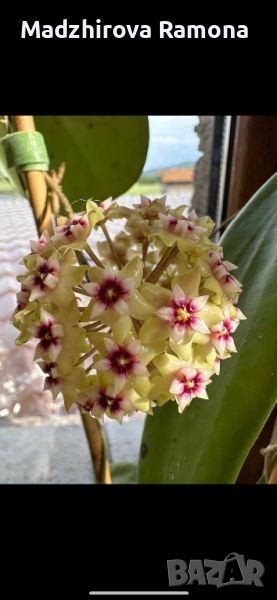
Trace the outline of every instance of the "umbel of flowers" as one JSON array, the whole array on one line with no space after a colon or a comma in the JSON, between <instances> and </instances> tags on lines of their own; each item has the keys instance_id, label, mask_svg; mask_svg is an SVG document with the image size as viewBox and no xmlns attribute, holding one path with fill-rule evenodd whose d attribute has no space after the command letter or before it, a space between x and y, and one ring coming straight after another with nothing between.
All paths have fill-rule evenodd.
<instances>
[{"instance_id":1,"label":"umbel of flowers","mask_svg":"<svg viewBox=\"0 0 277 600\"><path fill-rule=\"evenodd\" d=\"M38 241L31 241L31 253L24 258L25 273L19 277L22 289L18 294L18 304L12 322L21 331L16 343L21 344L32 338L38 339L34 358L45 374L45 389L51 390L54 399L61 391L67 411L75 403L79 404L94 417L102 419L104 415L122 422L122 417L139 410L152 414L153 405L161 406L169 400L176 402L180 413L196 398L207 399L207 388L214 375L219 375L221 362L237 350L232 336L244 316L237 305L242 286L233 274L234 265L224 259L222 248L209 240L214 224L209 217L199 217L185 206L174 209L167 205L165 197L153 200L141 196L141 202L128 209L109 199L101 203L88 201L84 212L68 218L59 218L53 236L44 233ZM122 229L113 241L110 237L107 223L115 219L122 219ZM93 229L102 228L104 241L98 242L97 254L88 243L88 237L93 244Z\"/></svg>"}]
</instances>

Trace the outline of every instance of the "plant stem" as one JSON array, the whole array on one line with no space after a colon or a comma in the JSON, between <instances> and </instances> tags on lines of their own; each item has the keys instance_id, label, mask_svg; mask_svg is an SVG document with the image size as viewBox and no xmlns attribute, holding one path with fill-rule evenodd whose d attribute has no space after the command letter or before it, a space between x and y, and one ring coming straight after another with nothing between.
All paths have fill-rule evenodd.
<instances>
[{"instance_id":1,"label":"plant stem","mask_svg":"<svg viewBox=\"0 0 277 600\"><path fill-rule=\"evenodd\" d=\"M229 224L240 211L242 209L240 209L234 213L230 216L221 222L219 226L216 228L212 234L213 237L216 233L217 233L221 231L225 226Z\"/></svg>"},{"instance_id":2,"label":"plant stem","mask_svg":"<svg viewBox=\"0 0 277 600\"><path fill-rule=\"evenodd\" d=\"M273 467L268 481L268 484L277 484L277 462L276 462Z\"/></svg>"},{"instance_id":3,"label":"plant stem","mask_svg":"<svg viewBox=\"0 0 277 600\"><path fill-rule=\"evenodd\" d=\"M177 254L178 252L178 248L176 242L175 244L165 251L159 262L154 269L149 275L146 280L147 282L151 283L155 283L159 278L166 268Z\"/></svg>"},{"instance_id":4,"label":"plant stem","mask_svg":"<svg viewBox=\"0 0 277 600\"><path fill-rule=\"evenodd\" d=\"M94 321L90 320L89 322L90 324L85 326L85 327L82 328L85 329L86 329L90 327L95 327L93 326L98 327L100 325L102 325L101 321L97 320L99 321Z\"/></svg>"},{"instance_id":5,"label":"plant stem","mask_svg":"<svg viewBox=\"0 0 277 600\"><path fill-rule=\"evenodd\" d=\"M105 484L112 484L107 448L107 437L103 426L95 419L94 419L89 415L82 413L80 405L79 407L80 415L87 440L90 452L96 483ZM79 264L89 264L82 252L77 250L76 253ZM92 364L84 370L88 373L92 369Z\"/></svg>"},{"instance_id":6,"label":"plant stem","mask_svg":"<svg viewBox=\"0 0 277 600\"><path fill-rule=\"evenodd\" d=\"M103 264L97 256L93 251L89 245L87 242L84 249L97 266L104 269L104 265Z\"/></svg>"},{"instance_id":7,"label":"plant stem","mask_svg":"<svg viewBox=\"0 0 277 600\"><path fill-rule=\"evenodd\" d=\"M148 238L145 238L142 245L142 259L145 266L145 264L147 256L148 249L149 243Z\"/></svg>"},{"instance_id":8,"label":"plant stem","mask_svg":"<svg viewBox=\"0 0 277 600\"><path fill-rule=\"evenodd\" d=\"M123 265L122 264L119 256L117 252L113 242L110 237L109 233L106 227L105 223L100 223L100 226L105 236L107 242L109 246L113 256L118 268L121 269Z\"/></svg>"},{"instance_id":9,"label":"plant stem","mask_svg":"<svg viewBox=\"0 0 277 600\"><path fill-rule=\"evenodd\" d=\"M91 456L94 467L95 478L97 484L112 484L110 469L108 460L107 443L106 437L103 426L99 422L97 419L93 418L88 414L82 412L80 405L79 407L80 415L82 420L90 451Z\"/></svg>"},{"instance_id":10,"label":"plant stem","mask_svg":"<svg viewBox=\"0 0 277 600\"><path fill-rule=\"evenodd\" d=\"M94 333L99 332L108 328L108 326L107 325L103 325L101 324L96 327L92 327L88 326L84 328L88 332Z\"/></svg>"},{"instance_id":11,"label":"plant stem","mask_svg":"<svg viewBox=\"0 0 277 600\"><path fill-rule=\"evenodd\" d=\"M62 193L60 186L53 179L49 174L45 172L44 175L46 182L50 189L56 193L64 207L66 214L70 219L73 215L73 210L70 203L68 199L63 192Z\"/></svg>"},{"instance_id":12,"label":"plant stem","mask_svg":"<svg viewBox=\"0 0 277 600\"><path fill-rule=\"evenodd\" d=\"M65 164L63 161L57 171L52 170L51 175L53 182L57 185L61 186L61 183L64 176L65 170ZM60 200L59 196L55 190L51 189L50 193L52 204L52 213L53 211L55 217L59 214L60 210Z\"/></svg>"},{"instance_id":13,"label":"plant stem","mask_svg":"<svg viewBox=\"0 0 277 600\"><path fill-rule=\"evenodd\" d=\"M81 294L85 296L91 297L91 295L85 290L84 289L77 286L75 286L71 289L77 293Z\"/></svg>"},{"instance_id":14,"label":"plant stem","mask_svg":"<svg viewBox=\"0 0 277 600\"><path fill-rule=\"evenodd\" d=\"M79 366L81 364L95 352L95 348L93 346L92 349L85 354L81 356L81 357L74 366L75 367Z\"/></svg>"}]
</instances>

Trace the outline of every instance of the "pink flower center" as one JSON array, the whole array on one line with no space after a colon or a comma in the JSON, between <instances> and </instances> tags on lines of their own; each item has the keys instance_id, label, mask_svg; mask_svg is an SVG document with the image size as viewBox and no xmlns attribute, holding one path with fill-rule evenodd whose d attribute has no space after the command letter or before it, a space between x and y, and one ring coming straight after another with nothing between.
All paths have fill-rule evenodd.
<instances>
[{"instance_id":1,"label":"pink flower center","mask_svg":"<svg viewBox=\"0 0 277 600\"><path fill-rule=\"evenodd\" d=\"M223 322L223 326L225 330L225 333L232 333L233 329L233 324L231 320L232 319L225 319Z\"/></svg>"},{"instance_id":2,"label":"pink flower center","mask_svg":"<svg viewBox=\"0 0 277 600\"><path fill-rule=\"evenodd\" d=\"M80 225L85 229L86 229L88 225L86 221L83 217L74 217L68 225L64 225L61 230L64 236L67 237L71 237L73 234L72 230L72 226L79 225Z\"/></svg>"},{"instance_id":3,"label":"pink flower center","mask_svg":"<svg viewBox=\"0 0 277 600\"><path fill-rule=\"evenodd\" d=\"M40 339L40 346L45 352L52 346L50 345L55 345L55 346L60 343L60 337L56 336L53 336L51 329L51 328L54 323L51 319L46 323L41 323L38 328L36 334L35 338L36 337Z\"/></svg>"},{"instance_id":4,"label":"pink flower center","mask_svg":"<svg viewBox=\"0 0 277 600\"><path fill-rule=\"evenodd\" d=\"M58 377L53 377L52 374L49 374L46 379L50 387L61 384L63 380L62 378Z\"/></svg>"},{"instance_id":5,"label":"pink flower center","mask_svg":"<svg viewBox=\"0 0 277 600\"><path fill-rule=\"evenodd\" d=\"M107 278L100 284L96 295L98 300L104 304L110 309L119 299L126 299L129 295L127 290L125 290L120 278L112 278Z\"/></svg>"},{"instance_id":6,"label":"pink flower center","mask_svg":"<svg viewBox=\"0 0 277 600\"><path fill-rule=\"evenodd\" d=\"M181 375L179 379L180 381L183 385L183 390L181 395L184 394L196 394L202 387L202 382L200 373L197 373L195 376L190 378L185 375Z\"/></svg>"},{"instance_id":7,"label":"pink flower center","mask_svg":"<svg viewBox=\"0 0 277 600\"><path fill-rule=\"evenodd\" d=\"M16 311L14 312L18 312L22 310L27 306L28 302L25 302L27 303L20 301L22 302L18 302L16 306Z\"/></svg>"},{"instance_id":8,"label":"pink flower center","mask_svg":"<svg viewBox=\"0 0 277 600\"><path fill-rule=\"evenodd\" d=\"M110 361L112 371L120 375L126 375L132 372L134 366L137 361L136 357L132 354L125 348L119 346L118 349L114 350L108 357Z\"/></svg>"},{"instance_id":9,"label":"pink flower center","mask_svg":"<svg viewBox=\"0 0 277 600\"><path fill-rule=\"evenodd\" d=\"M168 229L170 230L174 230L177 224L178 224L178 220L175 218L170 218L168 222Z\"/></svg>"},{"instance_id":10,"label":"pink flower center","mask_svg":"<svg viewBox=\"0 0 277 600\"><path fill-rule=\"evenodd\" d=\"M79 224L85 228L87 227L87 223L85 219L82 217L76 217L71 220L71 225L75 225Z\"/></svg>"},{"instance_id":11,"label":"pink flower center","mask_svg":"<svg viewBox=\"0 0 277 600\"><path fill-rule=\"evenodd\" d=\"M234 280L233 276L228 273L225 273L227 274L223 276L221 280L221 281L223 284L226 283L233 283L234 281Z\"/></svg>"},{"instance_id":12,"label":"pink flower center","mask_svg":"<svg viewBox=\"0 0 277 600\"><path fill-rule=\"evenodd\" d=\"M212 260L212 264L213 268L223 265L223 260L219 257L217 258L214 252L210 252L209 255L209 256ZM213 258L214 256L214 260Z\"/></svg>"},{"instance_id":13,"label":"pink flower center","mask_svg":"<svg viewBox=\"0 0 277 600\"><path fill-rule=\"evenodd\" d=\"M62 233L63 233L65 237L70 237L72 234L71 230L71 226L69 225L64 225L62 229Z\"/></svg>"},{"instance_id":14,"label":"pink flower center","mask_svg":"<svg viewBox=\"0 0 277 600\"><path fill-rule=\"evenodd\" d=\"M220 331L216 332L216 337L221 338L219 337L223 337L225 340L229 339L230 335L233 331L233 325L231 319L225 319L223 322L222 327Z\"/></svg>"},{"instance_id":15,"label":"pink flower center","mask_svg":"<svg viewBox=\"0 0 277 600\"><path fill-rule=\"evenodd\" d=\"M15 313L16 313L24 309L27 305L29 301L30 291L23 287L22 285L21 290L17 295L18 301L16 306Z\"/></svg>"},{"instance_id":16,"label":"pink flower center","mask_svg":"<svg viewBox=\"0 0 277 600\"><path fill-rule=\"evenodd\" d=\"M45 284L45 280L48 274L56 273L57 271L54 267L49 265L46 263L40 265L37 269L37 274L33 276L32 283L33 285L40 288L43 292L47 287Z\"/></svg>"},{"instance_id":17,"label":"pink flower center","mask_svg":"<svg viewBox=\"0 0 277 600\"><path fill-rule=\"evenodd\" d=\"M192 306L190 300L181 300L177 302L173 300L171 303L174 313L173 317L171 321L171 327L177 326L190 328L190 326L194 324L196 318L191 315L196 311L193 311Z\"/></svg>"},{"instance_id":18,"label":"pink flower center","mask_svg":"<svg viewBox=\"0 0 277 600\"><path fill-rule=\"evenodd\" d=\"M99 394L97 398L97 405L104 411L107 409L109 401L109 397L106 394L104 390L100 390Z\"/></svg>"},{"instance_id":19,"label":"pink flower center","mask_svg":"<svg viewBox=\"0 0 277 600\"><path fill-rule=\"evenodd\" d=\"M104 413L109 407L110 412L115 414L121 410L122 397L119 394L115 397L111 397L106 393L105 389L100 389L96 400L89 399L83 404L83 408L87 411L91 411L95 405L101 409Z\"/></svg>"},{"instance_id":20,"label":"pink flower center","mask_svg":"<svg viewBox=\"0 0 277 600\"><path fill-rule=\"evenodd\" d=\"M57 365L57 363L55 362L50 362L48 363L44 363L43 367L41 367L43 372L47 374L52 372L50 371L55 368Z\"/></svg>"}]
</instances>

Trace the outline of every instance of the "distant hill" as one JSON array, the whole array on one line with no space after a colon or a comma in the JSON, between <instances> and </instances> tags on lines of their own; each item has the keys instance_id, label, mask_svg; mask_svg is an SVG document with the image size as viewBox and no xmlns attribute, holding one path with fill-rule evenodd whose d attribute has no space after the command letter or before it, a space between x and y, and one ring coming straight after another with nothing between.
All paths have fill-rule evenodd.
<instances>
[{"instance_id":1,"label":"distant hill","mask_svg":"<svg viewBox=\"0 0 277 600\"><path fill-rule=\"evenodd\" d=\"M168 165L167 167L161 167L161 168L144 171L143 170L142 174L139 179L139 182L144 183L152 183L156 182L159 178L159 171L164 169L179 168L193 168L195 164L195 162L191 162L185 161L184 162L172 165Z\"/></svg>"}]
</instances>

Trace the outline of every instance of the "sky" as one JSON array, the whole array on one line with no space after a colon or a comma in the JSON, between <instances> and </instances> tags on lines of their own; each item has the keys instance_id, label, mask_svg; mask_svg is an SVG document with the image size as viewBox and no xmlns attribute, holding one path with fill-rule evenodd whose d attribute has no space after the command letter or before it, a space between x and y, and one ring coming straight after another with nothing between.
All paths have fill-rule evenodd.
<instances>
[{"instance_id":1,"label":"sky","mask_svg":"<svg viewBox=\"0 0 277 600\"><path fill-rule=\"evenodd\" d=\"M198 116L149 116L150 134L149 148L144 170L145 171L173 166L185 161L190 162L195 162L201 154L197 149L199 140L197 135L194 131L194 127L198 122Z\"/></svg>"}]
</instances>

